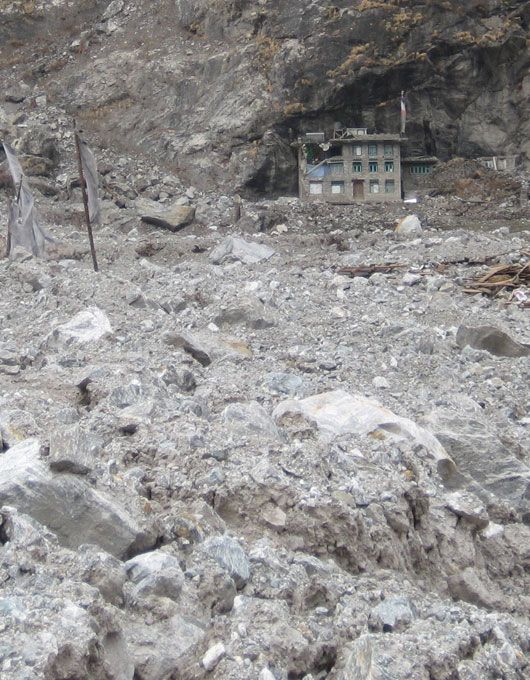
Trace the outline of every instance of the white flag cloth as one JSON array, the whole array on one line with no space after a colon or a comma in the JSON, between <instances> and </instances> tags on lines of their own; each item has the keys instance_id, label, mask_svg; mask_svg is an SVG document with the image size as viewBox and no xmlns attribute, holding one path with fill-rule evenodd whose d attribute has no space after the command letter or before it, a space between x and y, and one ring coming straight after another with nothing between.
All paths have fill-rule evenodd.
<instances>
[{"instance_id":1,"label":"white flag cloth","mask_svg":"<svg viewBox=\"0 0 530 680\"><path fill-rule=\"evenodd\" d=\"M89 213L90 221L92 225L101 225L101 212L98 193L98 181L97 164L94 155L84 140L79 135L79 145L82 167L87 189Z\"/></svg>"},{"instance_id":2,"label":"white flag cloth","mask_svg":"<svg viewBox=\"0 0 530 680\"><path fill-rule=\"evenodd\" d=\"M401 96L401 134L405 134L406 124L407 112L405 100L403 92L402 91Z\"/></svg>"},{"instance_id":3,"label":"white flag cloth","mask_svg":"<svg viewBox=\"0 0 530 680\"><path fill-rule=\"evenodd\" d=\"M33 196L29 188L27 179L12 147L4 142L3 145L10 171L18 198L11 204L8 219L8 235L9 251L7 255L11 256L16 246L20 246L35 256L40 257L44 256L46 242L53 240L40 225L36 213Z\"/></svg>"}]
</instances>

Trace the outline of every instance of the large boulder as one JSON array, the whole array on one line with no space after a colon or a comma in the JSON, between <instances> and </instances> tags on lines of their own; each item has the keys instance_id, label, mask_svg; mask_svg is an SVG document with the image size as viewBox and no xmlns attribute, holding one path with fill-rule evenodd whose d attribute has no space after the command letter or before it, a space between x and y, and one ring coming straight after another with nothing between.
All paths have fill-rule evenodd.
<instances>
[{"instance_id":1,"label":"large boulder","mask_svg":"<svg viewBox=\"0 0 530 680\"><path fill-rule=\"evenodd\" d=\"M94 467L102 447L102 441L99 436L83 431L77 424L55 430L50 438L49 464L51 469L57 472L68 472L80 474L88 474Z\"/></svg>"},{"instance_id":2,"label":"large boulder","mask_svg":"<svg viewBox=\"0 0 530 680\"><path fill-rule=\"evenodd\" d=\"M265 409L258 402L252 401L245 403L239 403L235 402L228 405L223 412L223 419L226 424L230 426L230 430L240 434L253 435L261 438L278 440L282 438L276 425Z\"/></svg>"},{"instance_id":3,"label":"large boulder","mask_svg":"<svg viewBox=\"0 0 530 680\"><path fill-rule=\"evenodd\" d=\"M191 651L203 641L206 635L205 629L195 620L191 621L178 614L167 619L147 626L143 620L138 621L128 620L124 626L127 641L132 652L136 672L135 676L142 680L167 680L171 677L181 677L179 673L181 663Z\"/></svg>"},{"instance_id":4,"label":"large boulder","mask_svg":"<svg viewBox=\"0 0 530 680\"><path fill-rule=\"evenodd\" d=\"M478 405L474 406L470 400L462 404L458 410L440 407L431 411L424 422L443 445L445 449L455 462L459 470L480 485L474 491L478 496L482 495L485 501L489 501L492 494L524 512L528 510L530 499L530 468L512 452L508 446L500 439L496 430L489 422Z\"/></svg>"},{"instance_id":5,"label":"large boulder","mask_svg":"<svg viewBox=\"0 0 530 680\"><path fill-rule=\"evenodd\" d=\"M517 342L510 337L507 333L493 326L484 326L472 327L461 325L458 329L456 337L457 345L461 348L468 346L474 349L486 351L496 356L516 358L530 356L530 345Z\"/></svg>"},{"instance_id":6,"label":"large boulder","mask_svg":"<svg viewBox=\"0 0 530 680\"><path fill-rule=\"evenodd\" d=\"M131 559L125 565L129 579L135 584L134 593L136 597L155 595L153 596L165 597L175 600L179 598L184 582L184 575L177 558L160 550L142 554Z\"/></svg>"},{"instance_id":7,"label":"large boulder","mask_svg":"<svg viewBox=\"0 0 530 680\"><path fill-rule=\"evenodd\" d=\"M140 216L142 221L173 232L177 231L190 224L195 219L195 208L184 205L174 205L168 208L162 204L151 201L141 201L139 205Z\"/></svg>"},{"instance_id":8,"label":"large boulder","mask_svg":"<svg viewBox=\"0 0 530 680\"><path fill-rule=\"evenodd\" d=\"M413 214L404 217L399 220L395 229L395 232L401 235L414 235L422 233L422 226L420 221L417 215Z\"/></svg>"},{"instance_id":9,"label":"large boulder","mask_svg":"<svg viewBox=\"0 0 530 680\"><path fill-rule=\"evenodd\" d=\"M217 537L213 537L209 539L201 546L201 550L216 561L230 576L234 581L237 588L244 588L250 577L250 564L245 553L237 541L233 538L226 535Z\"/></svg>"},{"instance_id":10,"label":"large boulder","mask_svg":"<svg viewBox=\"0 0 530 680\"><path fill-rule=\"evenodd\" d=\"M157 538L153 531L144 530L137 520L100 492L90 486L79 476L66 473L54 474L40 455L39 440L31 439L18 443L0 456L0 503L14 507L38 521L56 534L61 544L71 548L76 548L85 543L94 543L112 555L119 557L129 556L150 548Z\"/></svg>"},{"instance_id":11,"label":"large boulder","mask_svg":"<svg viewBox=\"0 0 530 680\"><path fill-rule=\"evenodd\" d=\"M244 264L254 264L264 260L270 259L276 252L269 246L255 242L249 242L237 237L230 236L220 243L217 247L213 249L209 256L210 261L214 264L222 264L226 262L240 261Z\"/></svg>"},{"instance_id":12,"label":"large boulder","mask_svg":"<svg viewBox=\"0 0 530 680\"><path fill-rule=\"evenodd\" d=\"M105 313L97 307L93 306L81 311L77 314L69 321L56 327L48 339L48 344L55 345L69 345L73 343L84 344L95 342L111 334L112 330L109 319Z\"/></svg>"},{"instance_id":13,"label":"large boulder","mask_svg":"<svg viewBox=\"0 0 530 680\"><path fill-rule=\"evenodd\" d=\"M360 395L352 395L342 390L336 390L315 395L301 400L294 399L282 401L274 410L273 415L279 425L293 417L300 417L314 424L325 438L346 434L357 434L363 436L376 432L391 439L409 441L422 446L435 461L440 476L447 480L456 474L455 464L434 435L411 420L397 415L377 402Z\"/></svg>"}]
</instances>

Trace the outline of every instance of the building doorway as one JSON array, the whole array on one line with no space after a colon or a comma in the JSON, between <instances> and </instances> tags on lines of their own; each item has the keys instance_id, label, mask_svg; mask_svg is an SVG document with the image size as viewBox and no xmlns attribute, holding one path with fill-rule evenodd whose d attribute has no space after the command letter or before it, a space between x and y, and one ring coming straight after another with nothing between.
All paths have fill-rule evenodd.
<instances>
[{"instance_id":1,"label":"building doorway","mask_svg":"<svg viewBox=\"0 0 530 680\"><path fill-rule=\"evenodd\" d=\"M356 200L364 200L364 181L362 180L353 180L353 198Z\"/></svg>"}]
</instances>

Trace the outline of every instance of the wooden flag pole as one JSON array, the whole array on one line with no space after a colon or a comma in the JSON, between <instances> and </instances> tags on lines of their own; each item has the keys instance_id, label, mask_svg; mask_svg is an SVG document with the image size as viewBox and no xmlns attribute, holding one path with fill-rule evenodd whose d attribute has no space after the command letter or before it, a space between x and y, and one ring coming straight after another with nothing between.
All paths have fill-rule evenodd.
<instances>
[{"instance_id":1,"label":"wooden flag pole","mask_svg":"<svg viewBox=\"0 0 530 680\"><path fill-rule=\"evenodd\" d=\"M88 199L87 191L82 162L80 140L77 130L77 126L74 120L74 132L77 154L80 180L82 191L85 216L93 264L95 273L99 271L93 236L92 227L90 219Z\"/></svg>"}]
</instances>

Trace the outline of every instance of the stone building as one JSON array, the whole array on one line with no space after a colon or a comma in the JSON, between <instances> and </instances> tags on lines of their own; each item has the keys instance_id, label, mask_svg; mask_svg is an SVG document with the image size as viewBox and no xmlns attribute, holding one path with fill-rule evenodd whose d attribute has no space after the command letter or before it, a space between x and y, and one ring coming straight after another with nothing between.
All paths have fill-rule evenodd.
<instances>
[{"instance_id":1,"label":"stone building","mask_svg":"<svg viewBox=\"0 0 530 680\"><path fill-rule=\"evenodd\" d=\"M331 139L327 139L324 132L306 133L294 144L298 147L299 169L299 196L303 201L348 204L360 202L377 202L400 201L402 197L401 166L401 144L406 140L398 134L368 134L366 128L334 129Z\"/></svg>"},{"instance_id":2,"label":"stone building","mask_svg":"<svg viewBox=\"0 0 530 680\"><path fill-rule=\"evenodd\" d=\"M477 161L486 167L492 169L499 171L515 171L517 167L519 159L517 155L509 155L507 156L494 156L477 158Z\"/></svg>"},{"instance_id":3,"label":"stone building","mask_svg":"<svg viewBox=\"0 0 530 680\"><path fill-rule=\"evenodd\" d=\"M403 194L405 198L411 195L423 194L433 189L431 174L438 163L438 158L431 156L414 156L412 157L402 157L401 161L402 183Z\"/></svg>"}]
</instances>

